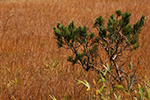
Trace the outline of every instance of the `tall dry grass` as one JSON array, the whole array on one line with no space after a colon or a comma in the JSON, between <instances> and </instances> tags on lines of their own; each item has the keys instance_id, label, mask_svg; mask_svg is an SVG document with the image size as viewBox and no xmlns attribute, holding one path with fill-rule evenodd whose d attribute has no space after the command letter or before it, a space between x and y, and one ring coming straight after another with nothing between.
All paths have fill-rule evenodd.
<instances>
[{"instance_id":1,"label":"tall dry grass","mask_svg":"<svg viewBox=\"0 0 150 100\"><path fill-rule=\"evenodd\" d=\"M0 3L0 79L1 77L0 86L0 96L1 100L47 100L51 99L48 94L53 95L59 100L64 98L65 93L68 99L84 100L88 100L92 99L90 95L86 95L84 87L80 87L77 83L75 79L86 80L92 85L92 81L97 77L96 73L92 71L86 72L78 65L72 66L66 59L68 54L71 54L71 51L67 51L63 49L57 49L56 44L54 39L52 27L56 25L56 22L60 22L67 25L73 20L77 26L82 25L87 25L88 27L92 27L95 18L101 15L104 17L106 22L107 22L108 17L118 9L122 10L123 12L128 11L132 13L131 19L131 23L137 22L143 13L146 15L145 25L140 36L140 46L134 54L131 60L136 67L137 59L141 60L140 61L138 71L138 77L143 78L146 74L150 78L149 74L150 70L150 47L149 45L150 41L149 37L150 37L150 0L85 0L24 0L20 1L2 0ZM46 67L45 63L51 65L54 58L58 59L59 65L55 68L51 67L50 71L45 71ZM91 93L95 93L94 89Z\"/></svg>"}]
</instances>

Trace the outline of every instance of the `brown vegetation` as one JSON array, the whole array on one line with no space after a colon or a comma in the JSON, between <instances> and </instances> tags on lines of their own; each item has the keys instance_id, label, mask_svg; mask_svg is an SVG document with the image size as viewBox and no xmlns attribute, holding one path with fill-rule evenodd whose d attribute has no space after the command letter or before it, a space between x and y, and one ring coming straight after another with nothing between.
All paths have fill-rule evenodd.
<instances>
[{"instance_id":1,"label":"brown vegetation","mask_svg":"<svg viewBox=\"0 0 150 100\"><path fill-rule=\"evenodd\" d=\"M84 87L80 87L75 79L86 80L92 85L92 81L97 77L95 72L91 71L87 72L84 71L81 66L77 65L73 67L66 59L69 53L71 55L71 51L67 51L63 49L57 49L56 44L54 39L52 27L56 26L56 22L60 22L67 25L74 20L76 26L82 25L85 26L92 27L95 18L102 14L103 18L107 21L108 17L117 10L119 9L124 12L128 10L131 14L131 23L135 23L140 18L142 14L146 15L145 25L140 36L140 41L139 39L140 46L135 52L131 60L136 67L138 59L140 60L138 71L137 75L142 78L146 75L150 79L149 73L150 71L150 47L149 45L150 41L149 37L150 37L150 0L85 0L46 0L10 1L6 1L0 0L0 80L0 98L3 98L3 100L30 100L46 100L51 99L48 95L54 95L58 100L63 99L65 94L67 94L67 98L73 100L71 99L81 100L85 99L86 100L92 99L90 95L86 95L86 90ZM46 67L45 63L50 65L54 58L58 59L59 65L55 68L51 67L50 71L46 71L47 67ZM91 93L95 93L94 89Z\"/></svg>"}]
</instances>

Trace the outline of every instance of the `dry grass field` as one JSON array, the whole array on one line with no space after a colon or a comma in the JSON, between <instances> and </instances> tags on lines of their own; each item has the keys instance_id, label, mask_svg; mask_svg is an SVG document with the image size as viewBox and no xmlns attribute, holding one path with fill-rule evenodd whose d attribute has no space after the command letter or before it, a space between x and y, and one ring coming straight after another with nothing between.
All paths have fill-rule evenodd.
<instances>
[{"instance_id":1,"label":"dry grass field","mask_svg":"<svg viewBox=\"0 0 150 100\"><path fill-rule=\"evenodd\" d=\"M90 93L86 93L86 89L84 86L78 85L75 79L86 80L92 85L93 79L96 79L97 75L95 72L91 71L87 72L83 70L81 66L77 65L73 66L66 60L68 55L71 54L71 51L63 49L58 49L56 45L56 41L54 38L52 27L56 26L56 22L60 22L67 25L73 20L77 26L81 25L91 27L93 26L94 19L100 15L101 15L105 18L105 22L107 22L109 16L119 9L124 12L128 10L131 14L131 23L135 23L139 19L143 13L146 17L145 24L141 32L139 42L140 46L135 52L130 61L136 66L138 58L140 61L139 66L137 74L140 79L146 76L150 79L150 44L149 46L150 40L150 0L22 0L24 1L16 0L0 0L0 100L51 100L49 95L53 95L59 100L64 99L64 95L67 95L68 100L92 100L91 94L95 94L95 91L91 89ZM51 65L54 58L59 61L58 67L54 68L51 66L50 71L45 64Z\"/></svg>"}]
</instances>

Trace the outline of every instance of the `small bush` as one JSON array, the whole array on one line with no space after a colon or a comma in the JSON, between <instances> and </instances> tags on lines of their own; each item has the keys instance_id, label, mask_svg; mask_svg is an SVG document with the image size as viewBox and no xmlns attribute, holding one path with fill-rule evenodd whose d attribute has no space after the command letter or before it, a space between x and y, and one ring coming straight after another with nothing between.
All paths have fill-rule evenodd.
<instances>
[{"instance_id":1,"label":"small bush","mask_svg":"<svg viewBox=\"0 0 150 100\"><path fill-rule=\"evenodd\" d=\"M62 47L66 49L70 49L74 54L75 55L70 55L67 60L71 62L72 62L73 65L78 64L82 66L84 70L89 71L90 69L94 69L99 75L99 80L103 81L105 84L105 86L108 82L114 89L114 86L119 89L125 92L126 93L130 93L130 95L133 91L134 84L136 79L136 70L135 66L134 69L131 63L126 68L127 64L127 59L131 57L130 52L137 49L139 45L138 41L140 32L144 24L145 15L142 15L139 21L132 25L130 25L130 19L131 13L127 12L123 13L119 10L116 11L116 17L112 14L108 20L107 25L106 27L105 24L104 20L102 16L100 16L96 18L93 26L97 31L97 33L92 32L89 27L83 26L76 27L72 21L68 26L67 26L60 24L62 23L57 23L57 26L53 28L55 37L57 41L57 45L60 49ZM99 53L101 50L105 51L107 54L107 62L104 62L103 59ZM99 91L100 96L104 97L101 93L104 87L103 85L102 87ZM129 53L128 57L124 57L123 53ZM118 98L116 94L113 95L117 98ZM99 64L96 64L97 61L99 61Z\"/></svg>"}]
</instances>

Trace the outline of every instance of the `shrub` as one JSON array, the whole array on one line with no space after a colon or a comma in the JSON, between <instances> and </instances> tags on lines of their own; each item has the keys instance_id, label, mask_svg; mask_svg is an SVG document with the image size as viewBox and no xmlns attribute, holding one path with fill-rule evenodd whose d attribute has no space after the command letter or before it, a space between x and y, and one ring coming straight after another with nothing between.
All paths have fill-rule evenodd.
<instances>
[{"instance_id":1,"label":"shrub","mask_svg":"<svg viewBox=\"0 0 150 100\"><path fill-rule=\"evenodd\" d=\"M57 26L53 28L55 37L57 41L57 45L60 49L62 47L66 49L69 49L75 54L73 55L68 56L68 61L72 62L73 65L78 64L82 66L84 70L89 71L90 69L94 69L99 75L101 80L103 78L110 81L107 81L113 85L115 84L119 84L115 86L121 89L122 89L126 90L121 86L121 84L125 86L128 90L132 90L132 86L136 78L135 72L136 74L136 69L132 68L133 67L131 63L129 65L127 70L126 64L128 59L131 55L124 57L124 53L130 52L137 49L139 46L138 40L139 38L139 34L144 24L145 15L142 15L139 21L132 25L128 24L130 23L130 19L131 13L127 12L123 13L119 10L117 10L116 13L116 17L112 14L108 20L107 25L106 27L102 16L100 16L96 18L93 26L97 31L97 33L92 32L89 27L83 26L76 27L72 21L68 26L67 26L60 24L62 23L57 23ZM101 56L100 53L101 47L107 54L107 58L110 59L106 62L103 61ZM95 61L99 61L99 65L95 64Z\"/></svg>"}]
</instances>

